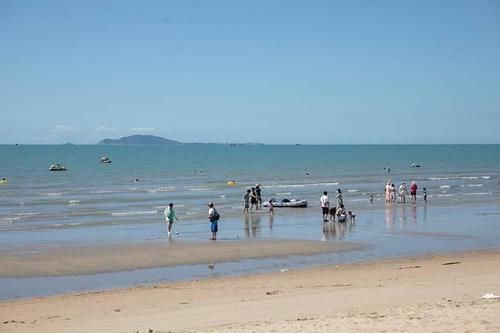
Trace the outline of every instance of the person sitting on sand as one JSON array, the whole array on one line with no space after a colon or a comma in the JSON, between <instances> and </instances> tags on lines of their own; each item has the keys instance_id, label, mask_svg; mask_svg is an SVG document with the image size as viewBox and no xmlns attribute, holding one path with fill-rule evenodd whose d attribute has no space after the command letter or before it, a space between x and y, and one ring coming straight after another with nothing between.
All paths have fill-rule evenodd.
<instances>
[{"instance_id":1,"label":"person sitting on sand","mask_svg":"<svg viewBox=\"0 0 500 333\"><path fill-rule=\"evenodd\" d=\"M347 217L346 212L344 208L344 205L341 205L337 210L337 212L336 213L338 222L346 222Z\"/></svg>"}]
</instances>

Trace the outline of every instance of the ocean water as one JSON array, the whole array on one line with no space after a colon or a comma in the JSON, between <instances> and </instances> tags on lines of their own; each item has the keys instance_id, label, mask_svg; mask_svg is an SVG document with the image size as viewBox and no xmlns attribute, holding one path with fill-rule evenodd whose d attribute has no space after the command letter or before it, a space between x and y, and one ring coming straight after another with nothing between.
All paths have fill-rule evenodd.
<instances>
[{"instance_id":1,"label":"ocean water","mask_svg":"<svg viewBox=\"0 0 500 333\"><path fill-rule=\"evenodd\" d=\"M418 196L421 205L422 188L427 187L429 203L435 206L457 206L490 204L493 208L500 203L500 145L250 145L182 144L178 145L0 145L0 177L7 178L7 183L0 184L0 249L31 246L52 246L69 242L94 243L150 240L163 237L163 210L169 202L173 202L179 217L184 222L185 236L194 239L206 239L207 203L213 201L225 220L241 221L238 226L246 224L242 216L242 197L247 188L260 182L264 199L295 198L309 200L308 209L280 209L278 215L304 218L318 215L319 197L324 190L329 191L332 202L336 188L342 189L346 209L356 211L359 221L369 211L386 208L383 196L383 186L389 178L398 186L403 180L408 184L414 180L419 185ZM49 172L48 166L59 162L69 170L61 172ZM100 164L99 159L104 154L112 159L112 164ZM227 186L229 180L236 180L236 186ZM369 203L369 194L375 195L374 203ZM295 230L287 230L288 237L293 237ZM411 167L414 162L421 167ZM240 231L244 235L244 226Z\"/></svg>"},{"instance_id":2,"label":"ocean water","mask_svg":"<svg viewBox=\"0 0 500 333\"><path fill-rule=\"evenodd\" d=\"M38 277L15 279L0 278L0 299L5 299L188 279L269 271L326 264L335 264L445 251L457 251L500 247L500 145L248 145L183 144L179 145L132 145L128 146L96 145L0 145L0 176L8 180L0 185L0 251L18 253L39 251L45 248L79 245L88 246L118 243L167 241L163 211L169 202L173 202L181 222L174 225L174 240L207 242L210 235L207 217L207 203L213 201L221 214L218 241L237 241L243 239L299 239L338 242L354 242L365 244L364 250L356 252L246 260L235 263L218 263L215 271L207 271L206 265L179 266L100 274L90 276ZM242 198L247 188L261 183L263 198L292 198L308 200L309 206L303 209L275 208L275 216L270 216L266 210L248 215L242 215ZM342 190L345 207L357 215L355 224L323 224L318 200L323 191L329 191L331 203L337 188ZM402 182L416 181L419 187L417 201L404 204L384 202L384 186L389 179L398 186ZM68 168L63 172L49 172L48 167L58 162ZM104 154L114 162L102 165L99 160ZM428 203L422 200L423 186L428 190ZM236 181L235 187L227 185L230 180ZM375 197L372 204L368 199L372 193ZM413 162L421 167L412 167Z\"/></svg>"}]
</instances>

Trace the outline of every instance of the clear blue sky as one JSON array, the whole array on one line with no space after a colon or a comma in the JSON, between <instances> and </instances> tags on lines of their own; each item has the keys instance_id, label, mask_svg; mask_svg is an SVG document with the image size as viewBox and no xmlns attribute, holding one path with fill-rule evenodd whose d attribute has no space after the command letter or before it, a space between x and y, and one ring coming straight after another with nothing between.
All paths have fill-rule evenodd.
<instances>
[{"instance_id":1,"label":"clear blue sky","mask_svg":"<svg viewBox=\"0 0 500 333\"><path fill-rule=\"evenodd\" d=\"M0 109L2 121L0 143L94 143L106 137L113 138L134 134L153 134L185 142L323 143L500 143L500 1L491 0L381 1L233 1L102 1L0 0Z\"/></svg>"}]
</instances>

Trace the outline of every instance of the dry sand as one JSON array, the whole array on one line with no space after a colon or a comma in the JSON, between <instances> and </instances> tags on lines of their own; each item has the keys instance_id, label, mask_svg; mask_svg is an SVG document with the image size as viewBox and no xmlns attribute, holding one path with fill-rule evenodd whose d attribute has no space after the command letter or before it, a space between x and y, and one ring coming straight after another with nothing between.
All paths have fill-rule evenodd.
<instances>
[{"instance_id":1,"label":"dry sand","mask_svg":"<svg viewBox=\"0 0 500 333\"><path fill-rule=\"evenodd\" d=\"M85 294L56 296L0 303L0 332L129 332L368 332L500 332L500 300L485 300L480 297L486 293L500 294L500 251L485 251L472 253L437 255L419 258L405 258L369 263L288 271L242 277L232 277L165 284L156 286L114 290Z\"/></svg>"}]
</instances>

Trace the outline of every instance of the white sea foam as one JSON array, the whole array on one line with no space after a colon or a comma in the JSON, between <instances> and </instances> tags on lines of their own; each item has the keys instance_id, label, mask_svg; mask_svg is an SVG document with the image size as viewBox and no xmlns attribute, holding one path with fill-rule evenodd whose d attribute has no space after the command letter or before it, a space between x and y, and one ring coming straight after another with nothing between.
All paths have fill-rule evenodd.
<instances>
[{"instance_id":1,"label":"white sea foam","mask_svg":"<svg viewBox=\"0 0 500 333\"><path fill-rule=\"evenodd\" d=\"M450 185L441 185L440 188L445 189L446 188L447 189L451 187Z\"/></svg>"},{"instance_id":2,"label":"white sea foam","mask_svg":"<svg viewBox=\"0 0 500 333\"><path fill-rule=\"evenodd\" d=\"M441 197L452 197L457 195L451 194L439 194L436 196Z\"/></svg>"},{"instance_id":3,"label":"white sea foam","mask_svg":"<svg viewBox=\"0 0 500 333\"><path fill-rule=\"evenodd\" d=\"M277 195L275 196L285 196L292 195L292 192L280 192L275 194Z\"/></svg>"},{"instance_id":4,"label":"white sea foam","mask_svg":"<svg viewBox=\"0 0 500 333\"><path fill-rule=\"evenodd\" d=\"M466 186L471 187L481 187L484 185L482 184L469 184Z\"/></svg>"},{"instance_id":5,"label":"white sea foam","mask_svg":"<svg viewBox=\"0 0 500 333\"><path fill-rule=\"evenodd\" d=\"M466 179L468 180L479 179L479 177L475 176L469 176L465 177L460 177L460 179Z\"/></svg>"},{"instance_id":6,"label":"white sea foam","mask_svg":"<svg viewBox=\"0 0 500 333\"><path fill-rule=\"evenodd\" d=\"M447 177L431 177L429 178L427 179L429 180L433 180L431 181L440 180L448 180L451 178Z\"/></svg>"},{"instance_id":7,"label":"white sea foam","mask_svg":"<svg viewBox=\"0 0 500 333\"><path fill-rule=\"evenodd\" d=\"M112 212L111 215L114 216L128 216L145 215L149 215L158 214L158 211L156 210L151 210L147 211L132 211L116 212Z\"/></svg>"},{"instance_id":8,"label":"white sea foam","mask_svg":"<svg viewBox=\"0 0 500 333\"><path fill-rule=\"evenodd\" d=\"M482 179L489 179L492 177L488 176L481 176Z\"/></svg>"},{"instance_id":9,"label":"white sea foam","mask_svg":"<svg viewBox=\"0 0 500 333\"><path fill-rule=\"evenodd\" d=\"M70 200L69 199L68 204L73 204L71 205L78 204L80 203L80 200Z\"/></svg>"},{"instance_id":10,"label":"white sea foam","mask_svg":"<svg viewBox=\"0 0 500 333\"><path fill-rule=\"evenodd\" d=\"M153 206L154 209L155 207L155 209L163 211L167 206L168 205L164 205L160 206ZM175 209L176 208L181 208L186 206L183 204L174 204Z\"/></svg>"},{"instance_id":11,"label":"white sea foam","mask_svg":"<svg viewBox=\"0 0 500 333\"><path fill-rule=\"evenodd\" d=\"M466 193L462 195L467 196L478 196L487 195L491 195L494 193L492 192L478 192L476 193Z\"/></svg>"},{"instance_id":12,"label":"white sea foam","mask_svg":"<svg viewBox=\"0 0 500 333\"><path fill-rule=\"evenodd\" d=\"M350 189L348 190L347 191L347 192L351 193L355 193L360 191L357 189Z\"/></svg>"},{"instance_id":13,"label":"white sea foam","mask_svg":"<svg viewBox=\"0 0 500 333\"><path fill-rule=\"evenodd\" d=\"M18 213L14 215L17 216L18 216L22 218L33 216L39 215L42 213L40 212L21 212L23 213Z\"/></svg>"},{"instance_id":14,"label":"white sea foam","mask_svg":"<svg viewBox=\"0 0 500 333\"><path fill-rule=\"evenodd\" d=\"M272 188L298 188L311 187L326 186L324 187L331 186L335 186L340 184L337 182L331 182L329 183L318 183L298 184L281 184L269 185L265 187Z\"/></svg>"},{"instance_id":15,"label":"white sea foam","mask_svg":"<svg viewBox=\"0 0 500 333\"><path fill-rule=\"evenodd\" d=\"M206 191L211 189L208 187L192 187L187 189L190 191Z\"/></svg>"},{"instance_id":16,"label":"white sea foam","mask_svg":"<svg viewBox=\"0 0 500 333\"><path fill-rule=\"evenodd\" d=\"M61 196L65 194L65 192L49 192L47 193L39 193L40 195L45 196Z\"/></svg>"},{"instance_id":17,"label":"white sea foam","mask_svg":"<svg viewBox=\"0 0 500 333\"><path fill-rule=\"evenodd\" d=\"M0 220L0 224L10 224L21 219L21 217L4 217L6 218L1 218Z\"/></svg>"},{"instance_id":18,"label":"white sea foam","mask_svg":"<svg viewBox=\"0 0 500 333\"><path fill-rule=\"evenodd\" d=\"M345 201L352 202L366 202L370 200L366 198L361 198L359 199L353 199L347 200Z\"/></svg>"},{"instance_id":19,"label":"white sea foam","mask_svg":"<svg viewBox=\"0 0 500 333\"><path fill-rule=\"evenodd\" d=\"M169 186L171 187L157 187L152 189L148 189L147 192L151 193L164 192L171 192L176 190L176 187Z\"/></svg>"},{"instance_id":20,"label":"white sea foam","mask_svg":"<svg viewBox=\"0 0 500 333\"><path fill-rule=\"evenodd\" d=\"M114 191L108 190L97 190L95 191L90 191L91 194L107 194L114 193Z\"/></svg>"}]
</instances>

